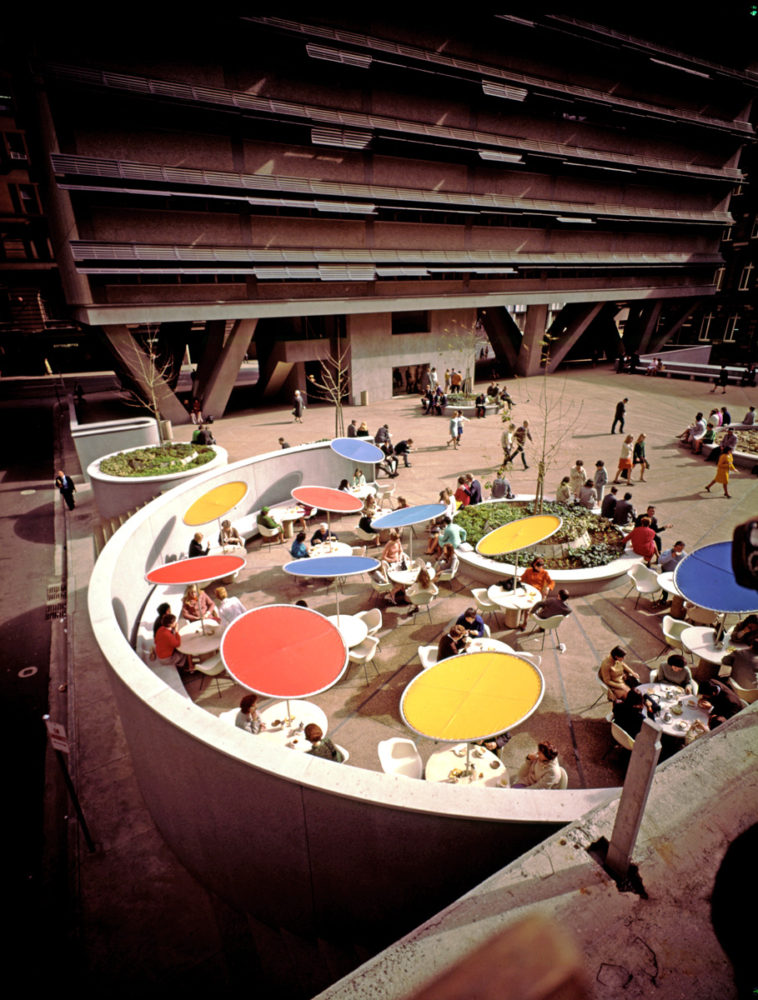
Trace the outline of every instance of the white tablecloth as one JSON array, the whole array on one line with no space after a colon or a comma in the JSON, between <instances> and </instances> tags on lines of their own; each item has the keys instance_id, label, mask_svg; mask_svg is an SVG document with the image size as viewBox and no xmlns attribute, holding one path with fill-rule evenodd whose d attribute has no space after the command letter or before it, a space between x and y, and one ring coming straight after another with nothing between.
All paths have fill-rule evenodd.
<instances>
[{"instance_id":1,"label":"white tablecloth","mask_svg":"<svg viewBox=\"0 0 758 1000\"><path fill-rule=\"evenodd\" d=\"M709 715L707 711L698 707L697 696L685 694L683 689L676 685L656 682L637 685L637 690L643 694L648 692L657 698L661 707L661 711L655 721L660 727L661 731L671 736L683 738L689 730L695 721L699 721L707 728Z\"/></svg>"},{"instance_id":2,"label":"white tablecloth","mask_svg":"<svg viewBox=\"0 0 758 1000\"><path fill-rule=\"evenodd\" d=\"M470 763L473 767L473 773L458 778L450 774L455 771L464 771L466 766L466 743L461 743L432 754L426 764L425 775L426 781L443 782L465 785L477 785L494 787L508 784L508 771L496 755L482 747L472 745L470 752Z\"/></svg>"},{"instance_id":3,"label":"white tablecloth","mask_svg":"<svg viewBox=\"0 0 758 1000\"><path fill-rule=\"evenodd\" d=\"M318 706L307 701L291 699L289 704L294 720L284 726L283 721L287 714L287 701L275 702L258 713L265 727L258 735L281 746L305 752L310 751L311 743L305 739L304 729L307 724L316 723L325 735L327 734L328 722L326 715Z\"/></svg>"}]
</instances>

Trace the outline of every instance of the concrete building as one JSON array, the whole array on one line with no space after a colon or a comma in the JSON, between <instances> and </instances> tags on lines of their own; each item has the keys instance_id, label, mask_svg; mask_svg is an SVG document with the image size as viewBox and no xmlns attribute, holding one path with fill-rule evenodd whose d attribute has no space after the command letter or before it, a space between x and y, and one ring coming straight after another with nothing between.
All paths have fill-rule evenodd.
<instances>
[{"instance_id":1,"label":"concrete building","mask_svg":"<svg viewBox=\"0 0 758 1000\"><path fill-rule=\"evenodd\" d=\"M171 389L188 343L198 367L195 389L205 412L222 414L241 362L249 353L259 360L261 398L292 395L331 356L346 354L350 401L414 390L427 366L471 368L476 346L488 338L502 373L532 374L541 368L545 332L551 334L550 370L581 342L584 357L618 351L616 316L625 311L625 350L658 350L716 290L722 235L733 223L729 200L745 179L739 163L743 146L752 141L751 102L758 78L735 47L730 65L635 36L629 26L588 24L562 16L435 15L435 19L354 17L348 30L328 14L298 21L278 17L210 15L196 28L152 20L149 33L136 20L92 45L68 23L43 26L13 76L39 152L37 181L48 219L67 308L82 330L104 335L120 371L136 385L145 384L143 349L149 342L167 382L163 416L183 422L187 413Z\"/></svg>"}]
</instances>

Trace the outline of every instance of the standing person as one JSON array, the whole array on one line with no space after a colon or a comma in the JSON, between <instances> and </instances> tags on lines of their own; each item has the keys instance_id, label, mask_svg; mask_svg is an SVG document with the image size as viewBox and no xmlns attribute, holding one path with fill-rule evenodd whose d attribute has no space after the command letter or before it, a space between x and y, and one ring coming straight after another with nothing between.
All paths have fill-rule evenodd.
<instances>
[{"instance_id":1,"label":"standing person","mask_svg":"<svg viewBox=\"0 0 758 1000\"><path fill-rule=\"evenodd\" d=\"M350 438L353 438L357 436L357 422L354 418L347 427L346 436Z\"/></svg>"},{"instance_id":2,"label":"standing person","mask_svg":"<svg viewBox=\"0 0 758 1000\"><path fill-rule=\"evenodd\" d=\"M459 392L461 388L462 380L462 376L460 371L453 369L451 372L451 376L450 380L452 393Z\"/></svg>"},{"instance_id":3,"label":"standing person","mask_svg":"<svg viewBox=\"0 0 758 1000\"><path fill-rule=\"evenodd\" d=\"M623 434L626 409L626 404L629 398L625 398L618 402L616 406L612 425L611 434L615 434L615 429L617 422L619 425L619 432Z\"/></svg>"},{"instance_id":4,"label":"standing person","mask_svg":"<svg viewBox=\"0 0 758 1000\"><path fill-rule=\"evenodd\" d=\"M446 393L449 391L450 385L451 376L450 369L446 368L444 375L444 389Z\"/></svg>"},{"instance_id":5,"label":"standing person","mask_svg":"<svg viewBox=\"0 0 758 1000\"><path fill-rule=\"evenodd\" d=\"M69 510L73 510L75 507L74 494L76 490L74 482L63 470L58 470L55 481L55 485L58 489Z\"/></svg>"},{"instance_id":6,"label":"standing person","mask_svg":"<svg viewBox=\"0 0 758 1000\"><path fill-rule=\"evenodd\" d=\"M631 483L631 473L633 466L633 435L627 435L622 445L616 475L613 481L614 484L618 483L620 474L627 483Z\"/></svg>"},{"instance_id":7,"label":"standing person","mask_svg":"<svg viewBox=\"0 0 758 1000\"><path fill-rule=\"evenodd\" d=\"M506 466L510 463L510 459L513 446L513 435L515 431L515 424L511 422L507 424L501 435L501 444L503 451L503 465Z\"/></svg>"},{"instance_id":8,"label":"standing person","mask_svg":"<svg viewBox=\"0 0 758 1000\"><path fill-rule=\"evenodd\" d=\"M475 505L482 502L482 490L481 483L475 478L470 473L465 476L466 485L469 491L470 497L470 504Z\"/></svg>"},{"instance_id":9,"label":"standing person","mask_svg":"<svg viewBox=\"0 0 758 1000\"><path fill-rule=\"evenodd\" d=\"M305 407L305 403L302 395L299 389L294 392L293 414L296 422L302 423Z\"/></svg>"},{"instance_id":10,"label":"standing person","mask_svg":"<svg viewBox=\"0 0 758 1000\"><path fill-rule=\"evenodd\" d=\"M633 447L633 466L640 464L640 482L645 482L645 470L650 467L646 459L645 446L646 435L642 432L638 437ZM630 471L629 480L631 482L632 473Z\"/></svg>"},{"instance_id":11,"label":"standing person","mask_svg":"<svg viewBox=\"0 0 758 1000\"><path fill-rule=\"evenodd\" d=\"M509 458L512 462L516 455L520 453L524 469L525 470L529 468L526 462L524 449L526 440L533 441L528 426L528 421L524 420L522 424L518 427L514 433L514 437L515 449Z\"/></svg>"},{"instance_id":12,"label":"standing person","mask_svg":"<svg viewBox=\"0 0 758 1000\"><path fill-rule=\"evenodd\" d=\"M597 493L597 499L598 503L602 504L604 495L605 488L608 482L608 474L603 460L596 461L596 470L594 474L594 482Z\"/></svg>"},{"instance_id":13,"label":"standing person","mask_svg":"<svg viewBox=\"0 0 758 1000\"><path fill-rule=\"evenodd\" d=\"M570 470L569 477L570 488L573 496L578 500L580 492L587 479L586 471L584 469L582 460L576 460L575 466Z\"/></svg>"},{"instance_id":14,"label":"standing person","mask_svg":"<svg viewBox=\"0 0 758 1000\"><path fill-rule=\"evenodd\" d=\"M722 394L725 394L728 381L728 374L726 365L722 365L719 373L717 377L714 381L714 385L710 393L715 393L719 385L722 389Z\"/></svg>"},{"instance_id":15,"label":"standing person","mask_svg":"<svg viewBox=\"0 0 758 1000\"><path fill-rule=\"evenodd\" d=\"M730 472L735 471L735 467L733 461L731 448L726 448L722 453L718 461L716 473L713 479L705 488L706 492L710 492L710 488L717 482L721 484L726 498L731 498L731 494L728 491L729 476Z\"/></svg>"},{"instance_id":16,"label":"standing person","mask_svg":"<svg viewBox=\"0 0 758 1000\"><path fill-rule=\"evenodd\" d=\"M433 366L429 374L428 379L429 388L434 392L438 386L438 377L436 367Z\"/></svg>"},{"instance_id":17,"label":"standing person","mask_svg":"<svg viewBox=\"0 0 758 1000\"><path fill-rule=\"evenodd\" d=\"M454 414L450 419L449 424L449 439L446 446L449 446L451 442L457 450L459 446L459 436L458 432L459 428L459 420L458 413L461 412L456 410Z\"/></svg>"},{"instance_id":18,"label":"standing person","mask_svg":"<svg viewBox=\"0 0 758 1000\"><path fill-rule=\"evenodd\" d=\"M471 502L471 495L464 476L458 477L458 485L455 491L455 499L461 507L467 507Z\"/></svg>"}]
</instances>

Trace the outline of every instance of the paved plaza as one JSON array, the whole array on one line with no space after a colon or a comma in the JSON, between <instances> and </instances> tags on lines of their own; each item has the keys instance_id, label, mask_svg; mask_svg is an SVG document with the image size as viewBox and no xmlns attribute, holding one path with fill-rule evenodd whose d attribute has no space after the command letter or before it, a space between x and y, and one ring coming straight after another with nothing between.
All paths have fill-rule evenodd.
<instances>
[{"instance_id":1,"label":"paved plaza","mask_svg":"<svg viewBox=\"0 0 758 1000\"><path fill-rule=\"evenodd\" d=\"M130 769L128 753L110 697L106 672L86 619L86 586L92 563L92 528L95 515L87 488L79 484L78 507L69 520L71 658L69 668L72 717L76 720L78 786L86 814L101 850L90 857L80 844L75 864L79 894L82 958L94 982L107 983L114 974L133 982L236 981L237 965L254 945L261 977L275 976L283 958L303 964L278 995L310 995L363 956L350 954L313 962L318 974L308 973L308 946L252 926L202 890L169 854L143 806ZM734 499L702 492L715 467L676 445L675 437L700 411L727 404L735 421L756 401L756 390L730 389L726 395L711 396L705 383L614 374L606 367L508 382L516 424L527 418L536 442L527 449L528 471L515 465L510 477L514 493L534 492L540 429L547 419L549 441L560 441L547 476L546 492L549 496L579 457L590 470L601 457L613 476L623 437L609 434L616 402L628 396L626 433L647 435L647 453L651 466L645 483L633 485L633 501L638 511L654 503L660 523L674 524L663 536L664 547L682 538L690 551L706 543L729 540L735 525L757 511L758 479L740 470L729 485ZM642 676L662 652L661 613L642 598L637 609L626 578L614 588L571 600L573 613L561 628L562 654L547 637L541 665L547 689L539 711L514 732L504 759L512 775L539 739L554 741L572 788L619 784L623 779L625 759L611 748L606 701L598 701L597 667L612 645L623 645ZM438 641L444 629L470 604L472 582L463 567L453 582L443 585L430 613L406 620L404 608L382 608L381 641L367 685L362 666L352 665L338 686L312 699L328 714L330 737L350 751L349 766L380 770L376 744L391 735L409 736L398 711L403 688L421 670L416 648ZM436 501L440 489L469 471L486 484L500 463L502 422L493 416L466 423L460 450L448 448L448 419L423 415L416 395L345 410L345 420L366 420L372 434L386 422L395 440L413 438L412 468L400 467L394 490L411 504ZM294 423L288 406L238 411L214 423L214 435L233 461L278 448L279 436L293 446L334 436L334 408L319 403L308 408L303 425ZM262 546L259 539L249 542L247 568L228 590L248 607L306 599L311 609L334 614L334 594L322 584L299 584L280 570L289 557L285 545ZM189 691L199 706L218 715L237 704L243 691L228 679L222 679L220 696L214 681L191 680ZM371 587L360 578L346 582L340 608L350 615L375 603ZM527 652L540 652L541 637L493 630L494 635ZM332 522L341 540L353 541L354 516ZM417 740L424 759L436 748L431 741ZM174 436L188 441L192 427L179 427ZM425 533L414 539L414 555L425 545Z\"/></svg>"}]
</instances>

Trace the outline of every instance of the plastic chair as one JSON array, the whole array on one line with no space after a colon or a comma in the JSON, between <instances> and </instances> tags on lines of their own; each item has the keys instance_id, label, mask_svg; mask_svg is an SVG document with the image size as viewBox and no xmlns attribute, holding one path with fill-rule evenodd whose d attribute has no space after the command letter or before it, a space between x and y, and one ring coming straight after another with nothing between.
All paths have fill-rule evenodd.
<instances>
[{"instance_id":1,"label":"plastic chair","mask_svg":"<svg viewBox=\"0 0 758 1000\"><path fill-rule=\"evenodd\" d=\"M372 578L370 579L371 585L374 595L374 600L376 600L379 595L383 595L389 593L393 590L393 585L390 581L380 582Z\"/></svg>"},{"instance_id":2,"label":"plastic chair","mask_svg":"<svg viewBox=\"0 0 758 1000\"><path fill-rule=\"evenodd\" d=\"M377 485L378 508L381 509L386 506L392 509L392 497L395 491L395 484L390 485Z\"/></svg>"},{"instance_id":3,"label":"plastic chair","mask_svg":"<svg viewBox=\"0 0 758 1000\"><path fill-rule=\"evenodd\" d=\"M369 635L373 635L379 631L383 622L381 610L377 608L372 608L365 611L357 613L355 617L360 618L366 623Z\"/></svg>"},{"instance_id":4,"label":"plastic chair","mask_svg":"<svg viewBox=\"0 0 758 1000\"><path fill-rule=\"evenodd\" d=\"M437 663L437 658L438 648L436 645L418 646L418 655L423 668L423 669L427 669L433 666Z\"/></svg>"},{"instance_id":5,"label":"plastic chair","mask_svg":"<svg viewBox=\"0 0 758 1000\"><path fill-rule=\"evenodd\" d=\"M560 781L557 787L560 791L568 788L568 776L566 770L561 766L559 768L561 776Z\"/></svg>"},{"instance_id":6,"label":"plastic chair","mask_svg":"<svg viewBox=\"0 0 758 1000\"><path fill-rule=\"evenodd\" d=\"M391 738L379 743L377 749L380 763L384 772L390 774L395 774L418 779L422 778L423 764L414 741L404 738Z\"/></svg>"},{"instance_id":7,"label":"plastic chair","mask_svg":"<svg viewBox=\"0 0 758 1000\"><path fill-rule=\"evenodd\" d=\"M430 608L437 594L431 591L420 591L416 593L408 595L408 599L411 604L420 611L426 609L430 622L432 621Z\"/></svg>"},{"instance_id":8,"label":"plastic chair","mask_svg":"<svg viewBox=\"0 0 758 1000\"><path fill-rule=\"evenodd\" d=\"M590 708L594 707L605 696L608 701L612 702L615 700L615 696L609 687L602 679L601 668L598 668L596 674L598 682L602 689L600 694Z\"/></svg>"},{"instance_id":9,"label":"plastic chair","mask_svg":"<svg viewBox=\"0 0 758 1000\"><path fill-rule=\"evenodd\" d=\"M373 544L378 541L379 534L365 531L357 525L354 530L354 534L362 541Z\"/></svg>"},{"instance_id":10,"label":"plastic chair","mask_svg":"<svg viewBox=\"0 0 758 1000\"><path fill-rule=\"evenodd\" d=\"M338 751L343 755L343 760L339 763L345 763L349 760L350 754L345 748L340 745L335 743L333 744Z\"/></svg>"},{"instance_id":11,"label":"plastic chair","mask_svg":"<svg viewBox=\"0 0 758 1000\"><path fill-rule=\"evenodd\" d=\"M614 721L611 721L611 736L616 743L623 748L631 752L634 747L635 740Z\"/></svg>"},{"instance_id":12,"label":"plastic chair","mask_svg":"<svg viewBox=\"0 0 758 1000\"><path fill-rule=\"evenodd\" d=\"M278 539L279 543L283 543L283 531L281 527L273 528L269 528L259 524L258 529L261 536L263 545L268 543L264 540L269 539ZM268 544L273 544L272 540Z\"/></svg>"},{"instance_id":13,"label":"plastic chair","mask_svg":"<svg viewBox=\"0 0 758 1000\"><path fill-rule=\"evenodd\" d=\"M374 661L374 657L380 640L374 636L368 635L359 645L354 647L349 650L349 660L353 663L363 664L366 681L368 685L368 679L367 666L368 662L372 662L378 676L378 669Z\"/></svg>"},{"instance_id":14,"label":"plastic chair","mask_svg":"<svg viewBox=\"0 0 758 1000\"><path fill-rule=\"evenodd\" d=\"M626 575L632 580L633 585L637 590L637 599L635 605L635 609L638 605L639 599L642 594L652 597L652 595L661 589L656 573L640 563L634 565L628 570ZM627 595L631 592L631 587Z\"/></svg>"},{"instance_id":15,"label":"plastic chair","mask_svg":"<svg viewBox=\"0 0 758 1000\"><path fill-rule=\"evenodd\" d=\"M741 687L731 676L728 682L740 698L744 704L751 704L758 700L758 689L749 689Z\"/></svg>"},{"instance_id":16,"label":"plastic chair","mask_svg":"<svg viewBox=\"0 0 758 1000\"><path fill-rule=\"evenodd\" d=\"M662 652L669 648L678 649L692 658L692 653L684 648L681 639L681 634L689 625L688 621L683 621L676 619L669 615L664 615L661 626L665 642L663 647Z\"/></svg>"},{"instance_id":17,"label":"plastic chair","mask_svg":"<svg viewBox=\"0 0 758 1000\"><path fill-rule=\"evenodd\" d=\"M195 661L195 670L201 673L207 677L211 677L215 678L219 699L222 695L219 679L220 675L225 674L225 667L221 658L220 654L216 654L215 656L208 660L201 662ZM203 684L201 684L201 694L203 689Z\"/></svg>"},{"instance_id":18,"label":"plastic chair","mask_svg":"<svg viewBox=\"0 0 758 1000\"><path fill-rule=\"evenodd\" d=\"M520 651L517 651L517 655L533 664L538 670L541 666L542 658L539 654L531 654Z\"/></svg>"},{"instance_id":19,"label":"plastic chair","mask_svg":"<svg viewBox=\"0 0 758 1000\"><path fill-rule=\"evenodd\" d=\"M450 568L440 571L437 576L437 581L450 581L455 578L459 569L460 563L456 555L454 555L452 564Z\"/></svg>"},{"instance_id":20,"label":"plastic chair","mask_svg":"<svg viewBox=\"0 0 758 1000\"><path fill-rule=\"evenodd\" d=\"M494 615L497 623L499 629L499 620L497 615L499 608L494 602L490 601L487 595L487 588L472 588L471 593L474 598L477 607L481 614Z\"/></svg>"},{"instance_id":21,"label":"plastic chair","mask_svg":"<svg viewBox=\"0 0 758 1000\"><path fill-rule=\"evenodd\" d=\"M541 649L544 650L545 636L550 632L555 632L555 639L558 639L558 630L560 625L566 616L562 615L556 615L546 619L539 619L539 624L531 631L524 636L524 639L534 635L540 627L543 631Z\"/></svg>"}]
</instances>

